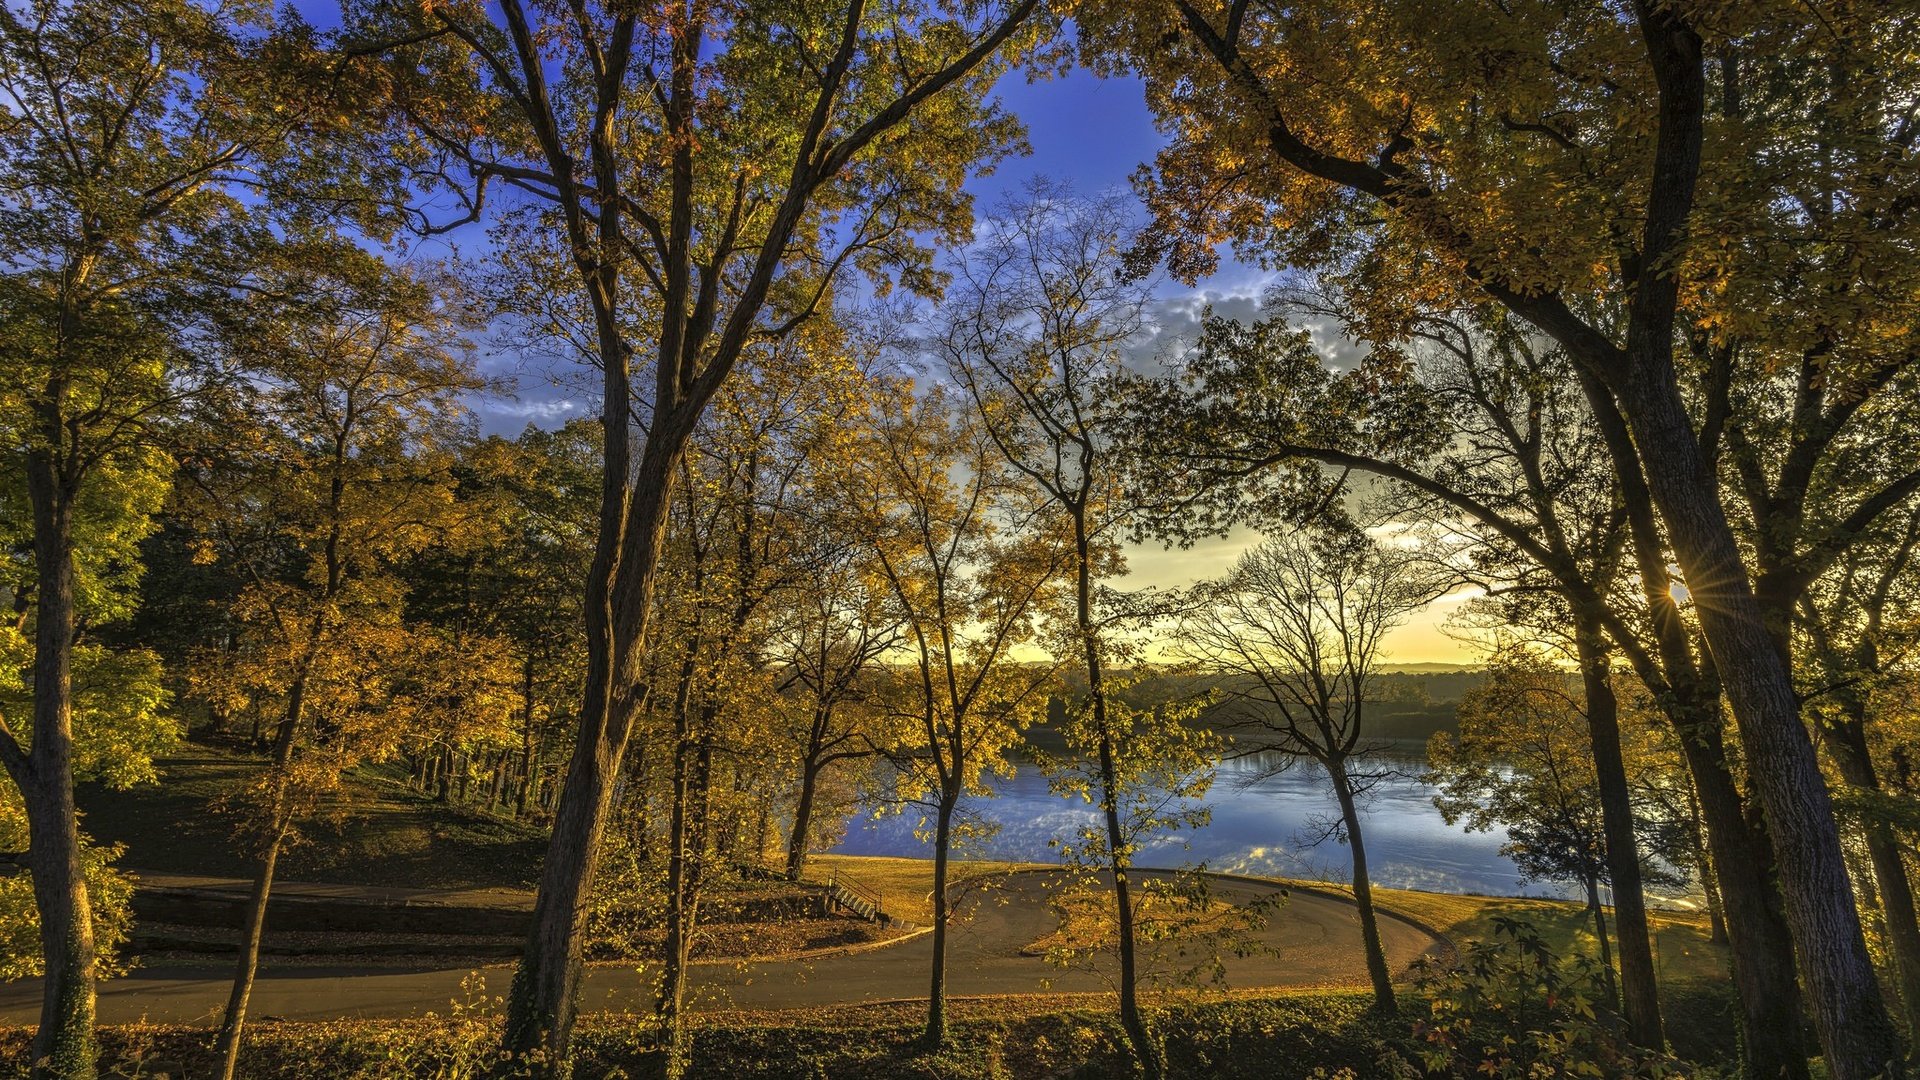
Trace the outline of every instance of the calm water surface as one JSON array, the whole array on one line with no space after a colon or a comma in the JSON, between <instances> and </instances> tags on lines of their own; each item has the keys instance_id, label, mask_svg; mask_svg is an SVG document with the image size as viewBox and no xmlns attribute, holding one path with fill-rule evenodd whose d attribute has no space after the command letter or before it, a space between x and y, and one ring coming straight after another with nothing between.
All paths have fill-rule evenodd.
<instances>
[{"instance_id":1,"label":"calm water surface","mask_svg":"<svg viewBox=\"0 0 1920 1080\"><path fill-rule=\"evenodd\" d=\"M1138 860L1141 866L1168 867L1202 864L1209 870L1341 880L1350 878L1348 849L1336 839L1313 843L1337 809L1323 771L1305 762L1275 775L1261 760L1223 761L1205 804L1212 811L1209 825L1156 838ZM1418 778L1426 763L1420 745L1397 746L1380 764L1395 772L1375 785L1362 824L1373 880L1383 886L1502 895L1568 895L1567 891L1548 883L1522 884L1513 863L1499 853L1505 833L1471 833L1446 823L1430 801L1434 790ZM1096 811L1084 802L1054 796L1037 767L1023 762L1012 777L994 781L995 797L969 800L964 809L998 828L968 853L976 857L1050 862L1058 858L1047 842L1095 820ZM915 837L918 815L912 811L896 816L856 815L836 851L849 854L925 857L932 845Z\"/></svg>"}]
</instances>

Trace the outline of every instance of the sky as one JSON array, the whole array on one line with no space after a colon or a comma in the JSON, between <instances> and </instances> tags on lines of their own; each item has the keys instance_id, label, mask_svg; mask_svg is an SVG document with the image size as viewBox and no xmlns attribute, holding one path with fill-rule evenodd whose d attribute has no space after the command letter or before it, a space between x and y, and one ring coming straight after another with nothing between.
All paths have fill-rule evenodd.
<instances>
[{"instance_id":1,"label":"sky","mask_svg":"<svg viewBox=\"0 0 1920 1080\"><path fill-rule=\"evenodd\" d=\"M984 209L1036 176L1069 181L1083 193L1130 189L1128 179L1138 166L1151 160L1166 140L1155 128L1139 83L1131 79L1102 79L1077 68L1061 78L1030 84L1016 74L1004 80L998 90L1004 104L1027 124L1032 155L1004 163L994 174L976 179L968 186ZM1182 325L1195 327L1206 308L1231 317L1254 317L1272 272L1223 258L1219 273L1191 288L1171 282L1162 286L1161 320L1165 331L1177 334ZM1167 549L1157 545L1137 545L1128 552L1131 586L1180 587L1223 573L1240 552L1260 539L1244 530L1229 536L1205 540L1187 549ZM1463 604L1463 598L1450 596L1416 615L1385 641L1390 663L1472 663L1472 650L1445 630L1446 620ZM1350 358L1358 349L1322 327L1315 336L1330 359Z\"/></svg>"},{"instance_id":2,"label":"sky","mask_svg":"<svg viewBox=\"0 0 1920 1080\"><path fill-rule=\"evenodd\" d=\"M1080 69L1034 84L1015 71L996 88L1003 104L1025 122L1032 154L1004 162L991 174L974 178L967 186L984 212L1037 176L1066 182L1085 195L1116 189L1130 193L1129 175L1151 159L1166 140L1155 128L1139 83L1131 79L1104 79ZM1159 287L1160 340L1183 336L1210 306L1218 315L1253 318L1273 273L1223 258L1218 273L1192 287L1169 281ZM1238 554L1260 538L1244 531L1177 550L1146 544L1129 550L1129 587L1178 588L1224 573ZM521 384L517 398L485 401L479 409L484 430L511 435L533 422L548 427L587 412L587 401L578 386L553 386L548 372L520 365L508 372ZM1472 650L1446 631L1445 622L1463 601L1448 597L1413 617L1385 641L1387 663L1473 663ZM1315 335L1331 363L1350 358L1359 350L1324 326ZM485 236L474 229L469 236L455 237L453 248L471 251Z\"/></svg>"}]
</instances>

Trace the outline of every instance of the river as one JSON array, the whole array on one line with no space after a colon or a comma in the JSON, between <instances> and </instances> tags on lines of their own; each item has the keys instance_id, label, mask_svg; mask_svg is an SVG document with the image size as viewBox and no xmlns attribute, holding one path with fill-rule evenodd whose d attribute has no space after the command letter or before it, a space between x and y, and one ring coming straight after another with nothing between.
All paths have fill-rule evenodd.
<instances>
[{"instance_id":1,"label":"river","mask_svg":"<svg viewBox=\"0 0 1920 1080\"><path fill-rule=\"evenodd\" d=\"M1137 861L1141 866L1169 868L1202 864L1209 870L1342 881L1350 878L1348 849L1337 839L1312 843L1336 808L1324 772L1308 761L1276 773L1273 760L1223 760L1205 803L1212 817L1200 828L1160 836L1148 843ZM1431 801L1433 789L1419 778L1425 766L1423 746L1399 743L1381 757L1380 766L1393 771L1377 783L1367 802L1362 827L1375 884L1435 891L1501 895L1573 895L1554 883L1523 883L1513 863L1499 852L1505 833L1472 833L1446 823ZM967 800L964 810L995 826L992 834L965 853L974 857L1026 861L1056 861L1049 839L1070 834L1097 814L1087 803L1054 795L1037 767L1022 761L1011 777L993 780L994 797ZM932 845L915 835L920 816L912 811L892 816L855 815L835 851L861 855L928 856Z\"/></svg>"}]
</instances>

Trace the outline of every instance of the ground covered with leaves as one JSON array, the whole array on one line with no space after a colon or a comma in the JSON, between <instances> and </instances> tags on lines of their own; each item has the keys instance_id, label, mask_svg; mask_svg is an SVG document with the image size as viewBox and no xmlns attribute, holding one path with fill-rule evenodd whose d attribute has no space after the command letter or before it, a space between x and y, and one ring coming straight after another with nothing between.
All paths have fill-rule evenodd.
<instances>
[{"instance_id":1,"label":"ground covered with leaves","mask_svg":"<svg viewBox=\"0 0 1920 1080\"><path fill-rule=\"evenodd\" d=\"M697 1022L693 1076L737 1080L1007 1080L1123 1077L1131 1074L1125 1040L1108 1001L1093 997L1035 997L953 1001L949 1046L930 1052L919 1044L924 1005L909 1003L772 1013L733 1012L702 1015ZM1409 1052L1426 1002L1411 998L1397 1021L1373 1014L1364 992L1311 991L1220 996L1209 1000L1160 1001L1154 1009L1157 1027L1164 1034L1171 1077L1231 1080L1305 1080L1321 1076L1379 1077L1383 1054ZM483 1074L498 1035L494 1018L457 1009L453 1017L409 1021L269 1022L252 1031L239 1075L254 1080L463 1080ZM126 1027L103 1032L105 1075L154 1079L203 1076L211 1065L211 1031L178 1027ZM1732 1057L1734 1026L1725 990L1703 983L1667 987L1667 1007L1676 1055L1721 1067ZM654 1034L644 1018L597 1015L582 1018L576 1075L603 1078L646 1075ZM28 1029L0 1030L0 1077L24 1076Z\"/></svg>"}]
</instances>

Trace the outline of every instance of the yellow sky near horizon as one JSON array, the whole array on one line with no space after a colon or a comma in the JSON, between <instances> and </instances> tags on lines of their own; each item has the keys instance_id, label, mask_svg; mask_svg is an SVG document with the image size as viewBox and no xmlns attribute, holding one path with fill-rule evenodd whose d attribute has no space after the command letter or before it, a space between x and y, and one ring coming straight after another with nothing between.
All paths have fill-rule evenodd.
<instances>
[{"instance_id":1,"label":"yellow sky near horizon","mask_svg":"<svg viewBox=\"0 0 1920 1080\"><path fill-rule=\"evenodd\" d=\"M1206 537L1187 548L1168 548L1156 543L1126 546L1129 576L1113 584L1121 588L1183 588L1224 574L1243 551L1260 541L1258 533L1238 528L1227 536ZM1416 613L1386 638L1381 662L1388 664L1440 663L1473 666L1482 661L1469 643L1446 631L1446 622L1469 598L1458 594L1444 597Z\"/></svg>"}]
</instances>

